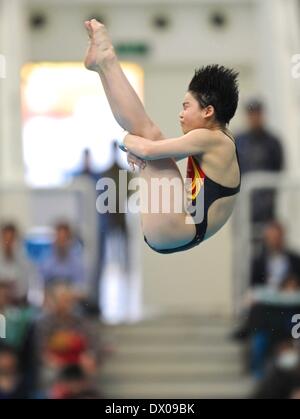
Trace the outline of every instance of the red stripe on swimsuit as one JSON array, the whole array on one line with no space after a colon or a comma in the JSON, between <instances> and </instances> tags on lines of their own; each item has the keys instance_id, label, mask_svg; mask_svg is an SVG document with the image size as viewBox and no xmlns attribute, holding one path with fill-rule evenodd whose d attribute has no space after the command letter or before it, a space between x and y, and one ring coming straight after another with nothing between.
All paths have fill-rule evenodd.
<instances>
[{"instance_id":1,"label":"red stripe on swimsuit","mask_svg":"<svg viewBox=\"0 0 300 419\"><path fill-rule=\"evenodd\" d=\"M192 156L188 156L187 171L187 176L186 174L187 179L190 179L191 183L191 192L189 196L188 197L193 200L195 200L204 184L204 183L206 176L199 164Z\"/></svg>"}]
</instances>

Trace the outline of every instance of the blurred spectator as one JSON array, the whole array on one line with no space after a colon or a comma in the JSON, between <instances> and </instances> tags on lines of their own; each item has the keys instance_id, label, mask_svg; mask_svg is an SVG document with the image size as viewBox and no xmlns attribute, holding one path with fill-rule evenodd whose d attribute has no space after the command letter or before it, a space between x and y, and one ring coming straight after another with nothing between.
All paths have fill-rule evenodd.
<instances>
[{"instance_id":1,"label":"blurred spectator","mask_svg":"<svg viewBox=\"0 0 300 419\"><path fill-rule=\"evenodd\" d=\"M125 282L129 272L129 261L130 263L128 240L128 232L125 212L119 211L120 205L120 195L127 199L128 184L130 179L129 172L124 171L126 178L125 185L119 184L119 177L120 171L125 169L120 163L120 153L117 141L114 141L111 146L112 156L112 161L109 167L105 171L98 173L93 169L92 164L91 153L89 149L84 150L81 169L73 174L74 180L85 178L89 179L94 186L95 190L97 181L106 178L110 179L114 182L116 189L116 213L104 212L98 209L96 216L97 228L98 228L97 255L95 266L90 266L91 276L91 285L89 288L88 303L84 308L91 314L99 314L101 310L100 304L101 298L99 294L101 289L100 282L105 274L108 264L109 254L113 255L113 261L109 261L119 268L124 275ZM96 198L105 193L106 184L103 189L98 189L96 193ZM119 188L126 186L126 191L119 191ZM108 202L104 200L104 206ZM114 256L118 254L117 258Z\"/></svg>"},{"instance_id":2,"label":"blurred spectator","mask_svg":"<svg viewBox=\"0 0 300 419\"><path fill-rule=\"evenodd\" d=\"M46 290L46 297L45 301L46 309L45 313L38 323L38 344L44 365L55 372L68 365L80 365L88 374L93 374L95 370L97 362L97 354L99 351L99 343L95 340L89 323L76 313L76 293L73 288L65 283L61 283L57 282L50 285Z\"/></svg>"},{"instance_id":3,"label":"blurred spectator","mask_svg":"<svg viewBox=\"0 0 300 419\"><path fill-rule=\"evenodd\" d=\"M75 241L73 235L70 225L67 223L61 222L56 225L55 230L56 237L52 252L41 262L40 269L40 273L45 285L50 284L48 283L57 279L64 280L68 283L76 286L77 290L84 293L86 284L85 277L85 269L83 259L82 249L80 243Z\"/></svg>"},{"instance_id":4,"label":"blurred spectator","mask_svg":"<svg viewBox=\"0 0 300 419\"><path fill-rule=\"evenodd\" d=\"M253 374L258 378L263 377L267 362L274 348L277 344L291 337L293 324L292 321L294 315L300 313L300 282L299 278L292 274L288 274L282 281L278 289L265 286L257 287L251 290L247 298L249 306L247 314L245 313L240 327L234 332L233 336L235 339L244 340L249 344L249 355L248 364Z\"/></svg>"},{"instance_id":5,"label":"blurred spectator","mask_svg":"<svg viewBox=\"0 0 300 419\"><path fill-rule=\"evenodd\" d=\"M93 398L99 398L97 392L93 389L88 376L79 365L69 365L61 370L55 383L50 390L49 394L51 399L70 399Z\"/></svg>"},{"instance_id":6,"label":"blurred spectator","mask_svg":"<svg viewBox=\"0 0 300 419\"><path fill-rule=\"evenodd\" d=\"M280 286L283 279L288 273L292 272L300 278L300 257L296 254L286 249L285 245L284 228L279 222L273 221L264 228L263 242L262 249L253 258L251 266L251 287L265 285L277 288Z\"/></svg>"},{"instance_id":7,"label":"blurred spectator","mask_svg":"<svg viewBox=\"0 0 300 419\"><path fill-rule=\"evenodd\" d=\"M86 311L91 315L99 313L98 302L98 290L94 288L97 287L100 269L99 264L101 264L99 258L100 240L101 242L100 227L101 218L96 209L96 204L95 206L95 218L94 220L96 224L96 246L94 258L92 260L89 264L89 268L87 272L88 282L87 297L88 303L85 307ZM97 200L96 184L100 177L99 173L93 167L91 149L84 149L82 156L82 161L79 170L72 174L74 185L80 185L93 196L93 199Z\"/></svg>"},{"instance_id":8,"label":"blurred spectator","mask_svg":"<svg viewBox=\"0 0 300 419\"><path fill-rule=\"evenodd\" d=\"M35 312L30 306L15 306L11 305L12 297L12 291L11 284L9 283L0 282L0 314L4 315L5 319L5 325L6 333L5 344L9 346L15 353L18 357L18 369L22 376L22 384L27 395L34 393L36 386L36 373L35 350L34 327L34 318Z\"/></svg>"},{"instance_id":9,"label":"blurred spectator","mask_svg":"<svg viewBox=\"0 0 300 419\"><path fill-rule=\"evenodd\" d=\"M251 398L260 399L288 399L292 398L296 399L299 398L300 380L300 352L299 347L294 341L288 340L279 345L272 360L271 361L265 377L259 384Z\"/></svg>"},{"instance_id":10,"label":"blurred spectator","mask_svg":"<svg viewBox=\"0 0 300 419\"><path fill-rule=\"evenodd\" d=\"M12 305L13 297L13 291L9 282L5 282L1 281L0 284L0 314L4 314L6 321L6 342L17 349L17 350L21 351L30 329L34 315L34 311L32 307L26 306L18 306Z\"/></svg>"},{"instance_id":11,"label":"blurred spectator","mask_svg":"<svg viewBox=\"0 0 300 419\"><path fill-rule=\"evenodd\" d=\"M73 176L77 177L78 176L86 176L96 183L98 181L99 177L99 173L93 170L92 165L91 153L89 149L85 149L83 152L82 159L82 164L80 169L73 174Z\"/></svg>"},{"instance_id":12,"label":"blurred spectator","mask_svg":"<svg viewBox=\"0 0 300 419\"><path fill-rule=\"evenodd\" d=\"M18 355L15 349L5 344L0 341L0 400L7 399L15 399L26 398L27 395L21 387L21 376L19 368L19 364Z\"/></svg>"},{"instance_id":13,"label":"blurred spectator","mask_svg":"<svg viewBox=\"0 0 300 419\"><path fill-rule=\"evenodd\" d=\"M26 300L30 282L34 275L33 267L29 262L24 253L21 246L18 232L16 227L13 223L9 223L2 225L0 236L0 281L9 282L14 289L13 294L12 295L16 302L22 302Z\"/></svg>"},{"instance_id":14,"label":"blurred spectator","mask_svg":"<svg viewBox=\"0 0 300 419\"><path fill-rule=\"evenodd\" d=\"M121 185L119 183L119 172L124 169L119 163L118 157L119 151L118 143L115 140L112 144L112 154L113 158L112 163L109 168L104 171L100 173L100 178L108 178L113 180L116 186L116 212L106 212L101 215L102 219L101 228L101 232L107 233L107 232L112 230L119 229L127 236L127 229L125 212L119 212L119 209L122 203L119 200L120 196L123 196L120 193L119 188ZM124 194L124 191L122 191L126 198L128 194ZM129 181L127 177L127 184L125 185L127 188L128 180ZM107 238L103 236L104 240ZM126 193L127 189L126 187Z\"/></svg>"},{"instance_id":15,"label":"blurred spectator","mask_svg":"<svg viewBox=\"0 0 300 419\"><path fill-rule=\"evenodd\" d=\"M112 152L113 160L111 166L106 170L100 173L100 179L108 178L112 180L116 186L116 201L115 199L116 212L99 212L99 232L100 242L99 267L94 287L94 294L98 299L99 291L99 281L103 275L108 261L108 250L111 249L117 242L117 256L115 249L110 253L114 255L113 263L119 266L124 276L124 281L129 273L130 266L129 243L129 234L126 219L126 215L125 211L118 211L126 202L120 202L120 197L124 196L124 200L128 200L128 184L130 180L130 172L125 172L126 179L125 184L120 184L119 177L120 171L125 169L119 164L119 147L117 141L112 142ZM126 187L126 191L120 191L120 187ZM106 190L98 190L100 194ZM106 201L104 205L108 205Z\"/></svg>"},{"instance_id":16,"label":"blurred spectator","mask_svg":"<svg viewBox=\"0 0 300 419\"><path fill-rule=\"evenodd\" d=\"M277 172L283 170L284 160L284 155L281 143L265 126L265 122L264 107L263 103L258 100L250 100L246 106L246 113L248 125L248 131L236 136L236 142L239 154L240 162L240 166L242 174L259 171L264 171ZM273 189L268 188L255 191L252 197L251 213L253 222L265 222L275 217L275 202L276 194Z\"/></svg>"}]
</instances>

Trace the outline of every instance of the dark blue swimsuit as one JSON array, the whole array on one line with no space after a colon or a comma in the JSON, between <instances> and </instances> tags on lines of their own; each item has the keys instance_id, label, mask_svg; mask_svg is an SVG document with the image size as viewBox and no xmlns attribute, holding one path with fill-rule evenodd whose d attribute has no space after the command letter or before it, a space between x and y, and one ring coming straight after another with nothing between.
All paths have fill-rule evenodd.
<instances>
[{"instance_id":1,"label":"dark blue swimsuit","mask_svg":"<svg viewBox=\"0 0 300 419\"><path fill-rule=\"evenodd\" d=\"M228 187L220 185L208 177L202 170L198 162L193 156L188 156L187 173L187 179L192 179L192 187L191 204L189 212L195 222L196 232L195 236L192 241L182 246L169 249L158 249L154 248L150 245L145 236L144 239L150 248L159 253L166 254L173 253L190 249L200 244L203 240L205 236L207 228L208 208L218 199L235 195L240 191L241 178L238 187ZM231 140L235 143L233 138L227 131L223 131ZM238 165L240 166L237 148L235 147Z\"/></svg>"}]
</instances>

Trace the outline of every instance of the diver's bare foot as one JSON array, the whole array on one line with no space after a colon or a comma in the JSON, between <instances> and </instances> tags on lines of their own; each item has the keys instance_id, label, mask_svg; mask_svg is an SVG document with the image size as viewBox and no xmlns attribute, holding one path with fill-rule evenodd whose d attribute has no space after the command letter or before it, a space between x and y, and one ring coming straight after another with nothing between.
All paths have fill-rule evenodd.
<instances>
[{"instance_id":1,"label":"diver's bare foot","mask_svg":"<svg viewBox=\"0 0 300 419\"><path fill-rule=\"evenodd\" d=\"M110 40L105 26L94 19L90 21L86 21L85 26L90 39L90 43L87 52L84 62L86 68L90 70L99 72L105 65L116 57L113 46Z\"/></svg>"}]
</instances>

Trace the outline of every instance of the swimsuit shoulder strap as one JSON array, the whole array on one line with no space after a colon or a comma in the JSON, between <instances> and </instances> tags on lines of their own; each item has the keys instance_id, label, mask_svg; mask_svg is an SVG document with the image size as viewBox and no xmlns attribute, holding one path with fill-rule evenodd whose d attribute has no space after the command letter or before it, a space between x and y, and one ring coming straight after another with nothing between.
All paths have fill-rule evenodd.
<instances>
[{"instance_id":1,"label":"swimsuit shoulder strap","mask_svg":"<svg viewBox=\"0 0 300 419\"><path fill-rule=\"evenodd\" d=\"M236 146L236 142L233 135L229 129L225 128L220 130L222 131L220 132L223 132L227 137L231 139L231 140Z\"/></svg>"},{"instance_id":2,"label":"swimsuit shoulder strap","mask_svg":"<svg viewBox=\"0 0 300 419\"><path fill-rule=\"evenodd\" d=\"M240 165L239 156L236 144L236 142L233 135L229 129L227 128L221 129L221 131L233 142L235 146L235 150L238 164L240 172L240 179L238 189L240 189L241 181L241 174Z\"/></svg>"}]
</instances>

